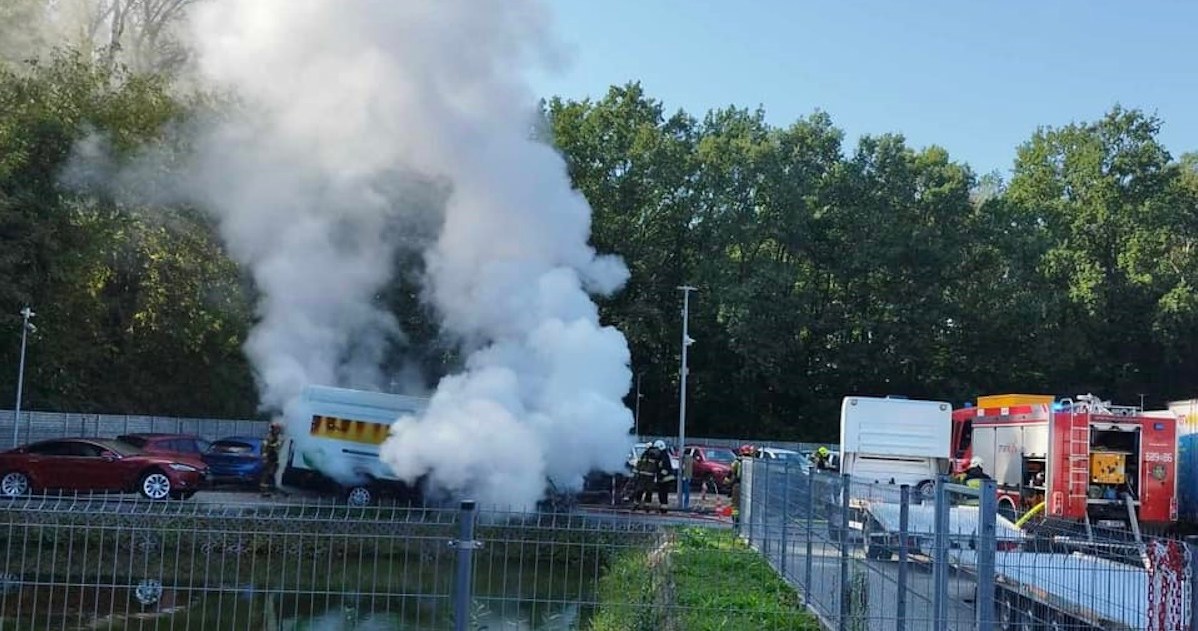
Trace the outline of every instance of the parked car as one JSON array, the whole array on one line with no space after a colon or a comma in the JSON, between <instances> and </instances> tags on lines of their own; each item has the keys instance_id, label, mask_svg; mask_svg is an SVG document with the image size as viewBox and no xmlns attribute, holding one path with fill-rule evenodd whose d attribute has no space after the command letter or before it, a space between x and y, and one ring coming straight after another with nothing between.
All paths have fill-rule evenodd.
<instances>
[{"instance_id":1,"label":"parked car","mask_svg":"<svg viewBox=\"0 0 1198 631\"><path fill-rule=\"evenodd\" d=\"M731 474L731 466L737 456L730 448L697 445L686 447L684 452L693 456L693 471L692 486L702 485L720 492L730 492L731 486L729 478Z\"/></svg>"},{"instance_id":2,"label":"parked car","mask_svg":"<svg viewBox=\"0 0 1198 631\"><path fill-rule=\"evenodd\" d=\"M207 451L210 445L207 441L197 436L188 434L152 433L131 433L118 436L116 440L133 446L146 453L175 454L185 454L198 459Z\"/></svg>"},{"instance_id":3,"label":"parked car","mask_svg":"<svg viewBox=\"0 0 1198 631\"><path fill-rule=\"evenodd\" d=\"M67 438L41 441L0 453L0 495L16 497L35 492L54 491L77 492L137 492L150 499L159 500L168 498L187 499L204 484L208 469L200 459L178 454L158 454L145 452L133 445L115 440L84 438Z\"/></svg>"},{"instance_id":4,"label":"parked car","mask_svg":"<svg viewBox=\"0 0 1198 631\"><path fill-rule=\"evenodd\" d=\"M627 459L628 473L635 471L636 465L644 451L652 444L651 442L635 443L629 453ZM677 472L681 465L677 450L672 446L667 444L667 449L670 454L672 465Z\"/></svg>"},{"instance_id":5,"label":"parked car","mask_svg":"<svg viewBox=\"0 0 1198 631\"><path fill-rule=\"evenodd\" d=\"M761 459L780 461L790 461L798 463L805 459L799 452L792 450L780 448L766 447L761 447L756 450L755 457Z\"/></svg>"},{"instance_id":6,"label":"parked car","mask_svg":"<svg viewBox=\"0 0 1198 631\"><path fill-rule=\"evenodd\" d=\"M234 436L218 439L202 454L202 458L209 468L209 479L214 482L227 482L243 484L257 484L263 470L262 449L263 439L259 437Z\"/></svg>"}]
</instances>

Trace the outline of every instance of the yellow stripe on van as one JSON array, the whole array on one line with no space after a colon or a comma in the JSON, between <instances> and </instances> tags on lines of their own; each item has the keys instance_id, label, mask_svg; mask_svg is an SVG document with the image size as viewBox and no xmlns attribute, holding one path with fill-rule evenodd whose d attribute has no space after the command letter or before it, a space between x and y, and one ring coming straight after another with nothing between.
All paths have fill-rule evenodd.
<instances>
[{"instance_id":1,"label":"yellow stripe on van","mask_svg":"<svg viewBox=\"0 0 1198 631\"><path fill-rule=\"evenodd\" d=\"M313 415L310 431L310 436L340 440L370 445L379 445L383 443L389 434L389 424L339 418L330 416Z\"/></svg>"}]
</instances>

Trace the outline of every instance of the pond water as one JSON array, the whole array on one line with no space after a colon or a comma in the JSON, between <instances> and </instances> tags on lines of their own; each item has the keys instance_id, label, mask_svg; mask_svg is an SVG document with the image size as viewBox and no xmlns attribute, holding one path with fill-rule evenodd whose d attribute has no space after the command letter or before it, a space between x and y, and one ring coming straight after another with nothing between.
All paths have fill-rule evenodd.
<instances>
[{"instance_id":1,"label":"pond water","mask_svg":"<svg viewBox=\"0 0 1198 631\"><path fill-rule=\"evenodd\" d=\"M9 629L207 630L318 631L408 629L415 631L451 629L453 621L448 580L418 587L409 584L397 594L383 591L339 591L334 586L318 591L278 591L246 585L231 587L174 587L146 579L133 586L87 586L35 579L7 585L0 599L0 628ZM579 573L516 565L476 576L469 628L478 631L564 631L581 628L592 613L594 577L583 579ZM340 574L367 576L379 569L375 566L348 564ZM449 579L450 573L435 573Z\"/></svg>"}]
</instances>

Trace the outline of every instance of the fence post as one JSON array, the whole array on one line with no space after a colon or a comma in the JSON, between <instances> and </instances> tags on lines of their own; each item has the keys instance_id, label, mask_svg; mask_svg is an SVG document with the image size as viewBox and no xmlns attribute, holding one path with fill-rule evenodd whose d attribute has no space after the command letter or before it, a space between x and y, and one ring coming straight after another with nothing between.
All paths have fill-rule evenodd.
<instances>
[{"instance_id":1,"label":"fence post","mask_svg":"<svg viewBox=\"0 0 1198 631\"><path fill-rule=\"evenodd\" d=\"M481 543L474 540L475 519L476 515L475 510L476 506L473 500L461 501L459 516L459 538L449 543L457 550L457 563L455 575L455 587L453 596L454 618L454 631L466 631L469 627L469 612L472 599L472 554L475 549L481 547Z\"/></svg>"},{"instance_id":2,"label":"fence post","mask_svg":"<svg viewBox=\"0 0 1198 631\"><path fill-rule=\"evenodd\" d=\"M949 495L946 485L948 479L944 476L939 476L935 486L935 503L933 569L933 601L934 629L948 629L948 568L949 546L948 534L949 526Z\"/></svg>"},{"instance_id":3,"label":"fence post","mask_svg":"<svg viewBox=\"0 0 1198 631\"><path fill-rule=\"evenodd\" d=\"M992 631L995 623L995 586L997 538L996 525L997 498L995 480L985 478L979 491L979 516L977 538L977 569L975 605L977 629L981 631Z\"/></svg>"},{"instance_id":4,"label":"fence post","mask_svg":"<svg viewBox=\"0 0 1198 631\"><path fill-rule=\"evenodd\" d=\"M895 631L905 631L907 601L906 597L908 582L908 538L909 528L910 486L905 484L900 486L899 537L897 580L897 594Z\"/></svg>"},{"instance_id":5,"label":"fence post","mask_svg":"<svg viewBox=\"0 0 1198 631\"><path fill-rule=\"evenodd\" d=\"M1189 631L1198 631L1198 536L1190 535L1185 538L1186 547L1188 554L1188 577L1190 584L1189 617L1188 626Z\"/></svg>"},{"instance_id":6,"label":"fence post","mask_svg":"<svg viewBox=\"0 0 1198 631\"><path fill-rule=\"evenodd\" d=\"M784 463L781 520L780 531L779 566L784 580L788 575L788 568L787 561L789 544L788 537L789 507L789 497L791 486L791 470L789 458Z\"/></svg>"},{"instance_id":7,"label":"fence post","mask_svg":"<svg viewBox=\"0 0 1198 631\"><path fill-rule=\"evenodd\" d=\"M816 508L816 471L812 467L808 472L808 484L806 534L806 539L804 579L805 601L810 605L812 596L813 552L814 523Z\"/></svg>"},{"instance_id":8,"label":"fence post","mask_svg":"<svg viewBox=\"0 0 1198 631\"><path fill-rule=\"evenodd\" d=\"M761 497L761 501L759 506L761 515L757 520L760 528L761 548L763 556L768 560L770 553L770 525L769 523L772 512L771 507L770 487L771 469L770 463L764 460L759 460L764 476Z\"/></svg>"},{"instance_id":9,"label":"fence post","mask_svg":"<svg viewBox=\"0 0 1198 631\"><path fill-rule=\"evenodd\" d=\"M838 627L839 631L846 631L850 613L849 557L848 540L849 519L851 484L851 478L847 473L840 476L842 485L841 490L839 523L840 567L840 580L839 585L840 601Z\"/></svg>"}]
</instances>

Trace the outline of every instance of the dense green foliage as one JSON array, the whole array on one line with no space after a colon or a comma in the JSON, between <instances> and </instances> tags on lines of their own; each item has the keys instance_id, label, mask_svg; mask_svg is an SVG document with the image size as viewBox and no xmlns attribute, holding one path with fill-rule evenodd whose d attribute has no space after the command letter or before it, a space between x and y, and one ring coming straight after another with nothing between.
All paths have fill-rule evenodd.
<instances>
[{"instance_id":1,"label":"dense green foliage","mask_svg":"<svg viewBox=\"0 0 1198 631\"><path fill-rule=\"evenodd\" d=\"M912 149L896 134L847 141L828 115L817 112L784 128L768 125L762 112L728 108L704 115L670 114L632 83L596 101L553 100L545 104L545 138L561 150L572 179L594 207L593 242L600 251L621 254L632 272L626 289L601 304L605 318L626 333L642 383L641 430L663 434L676 426L681 297L677 285L695 284L691 313L690 434L831 439L840 397L849 394L898 394L963 401L979 394L1021 390L1068 395L1089 391L1126 403L1194 397L1198 365L1192 351L1198 319L1198 259L1192 241L1198 227L1198 157L1172 158L1157 140L1160 121L1137 110L1116 108L1097 121L1041 130L1018 149L1009 180L978 176L939 147ZM75 153L86 139L101 137L120 159L170 138L169 130L196 114L167 82L64 54L38 64L0 67L0 331L0 393L15 391L20 307L30 303L39 314L28 354L26 401L34 409L226 416L252 416L256 409L253 375L240 349L254 318L255 287L224 253L212 221L196 208L131 202L108 186L104 194L70 185ZM389 365L422 367L432 379L452 357L419 299L418 275L405 272L381 297L410 334Z\"/></svg>"},{"instance_id":2,"label":"dense green foliage","mask_svg":"<svg viewBox=\"0 0 1198 631\"><path fill-rule=\"evenodd\" d=\"M732 109L711 112L700 121L683 113L669 115L636 84L613 89L599 102L550 101L546 108L555 141L568 161L571 177L595 207L594 240L600 249L622 253L633 271L628 290L604 305L606 316L629 335L637 372L643 372L642 430L666 434L676 427L680 284L698 285L691 312L690 430L693 434L828 440L835 436L839 399L846 394L903 395L964 402L980 394L1027 391L1067 396L1089 391L1125 404L1193 397L1198 368L1190 350L1198 317L1193 240L1198 206L1198 160L1189 155L1175 162L1157 140L1160 120L1118 106L1097 122L1040 130L1019 149L1009 183L993 175L980 178L941 148L911 149L897 134L862 138L850 149L828 116L818 112L783 129L769 126L760 111Z\"/></svg>"},{"instance_id":3,"label":"dense green foliage","mask_svg":"<svg viewBox=\"0 0 1198 631\"><path fill-rule=\"evenodd\" d=\"M710 630L726 629L813 630L821 628L814 617L804 611L794 590L758 555L737 539L731 531L699 528L685 528L673 533L668 544L649 550L631 550L615 559L600 581L598 607L590 628L594 631L630 631L666 629Z\"/></svg>"}]
</instances>

